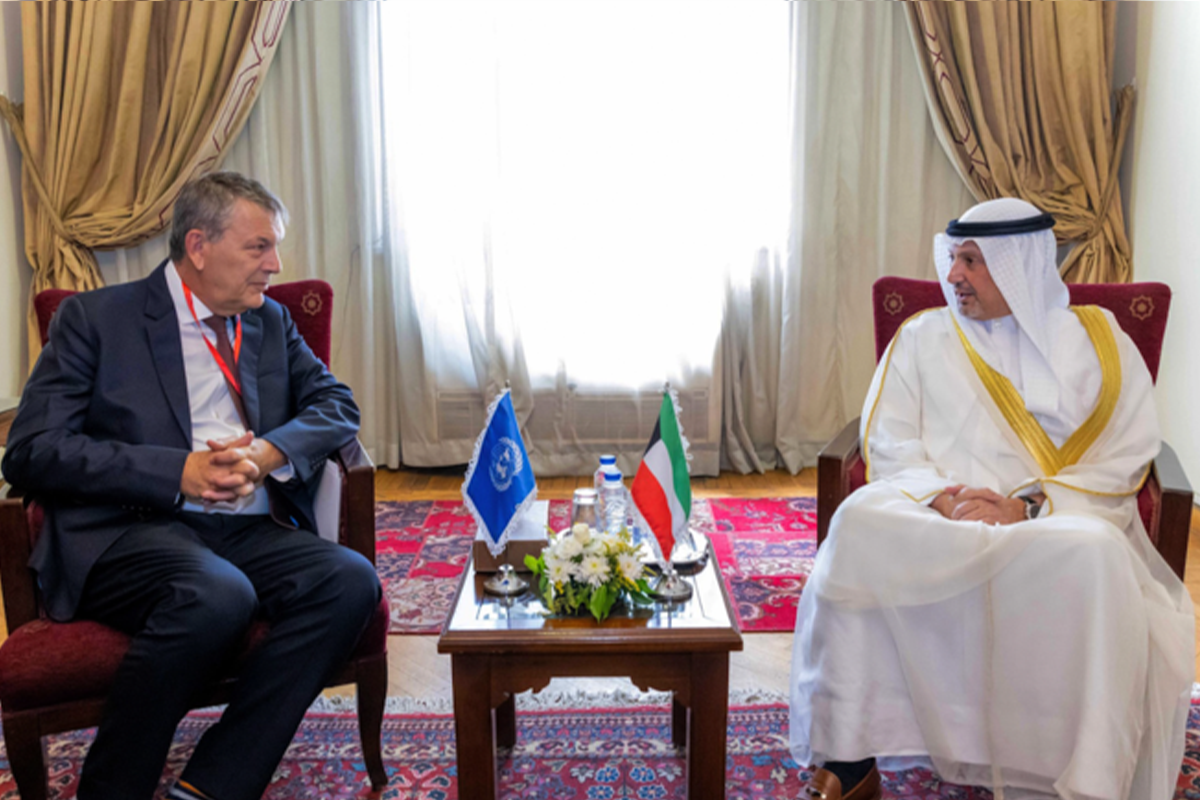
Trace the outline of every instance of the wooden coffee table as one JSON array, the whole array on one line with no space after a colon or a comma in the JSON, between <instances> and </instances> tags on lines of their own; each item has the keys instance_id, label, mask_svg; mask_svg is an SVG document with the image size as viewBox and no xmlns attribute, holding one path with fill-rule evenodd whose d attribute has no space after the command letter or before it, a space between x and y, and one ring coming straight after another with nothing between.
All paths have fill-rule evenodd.
<instances>
[{"instance_id":1,"label":"wooden coffee table","mask_svg":"<svg viewBox=\"0 0 1200 800\"><path fill-rule=\"evenodd\" d=\"M711 551L704 568L685 578L693 585L694 597L683 603L616 612L601 624L589 617L553 618L544 616L544 607L531 591L510 602L484 593L483 579L469 562L451 614L441 633L437 651L451 655L460 800L496 800L496 745L511 747L516 741L514 694L529 689L540 690L554 677L629 677L638 688L673 691L672 732L675 745L687 747L687 783L689 799L724 798L725 777L729 652L742 650L742 638Z\"/></svg>"}]
</instances>

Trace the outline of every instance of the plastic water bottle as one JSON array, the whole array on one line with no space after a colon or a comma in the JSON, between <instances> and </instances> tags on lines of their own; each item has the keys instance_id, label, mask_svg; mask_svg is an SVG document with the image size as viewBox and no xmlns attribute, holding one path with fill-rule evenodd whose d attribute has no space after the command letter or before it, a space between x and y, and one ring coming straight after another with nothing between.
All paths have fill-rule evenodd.
<instances>
[{"instance_id":1,"label":"plastic water bottle","mask_svg":"<svg viewBox=\"0 0 1200 800\"><path fill-rule=\"evenodd\" d=\"M619 471L616 466L616 455L605 454L599 456L600 465L594 474L594 487L599 495L603 492L605 473L612 471L616 471L619 475Z\"/></svg>"},{"instance_id":2,"label":"plastic water bottle","mask_svg":"<svg viewBox=\"0 0 1200 800\"><path fill-rule=\"evenodd\" d=\"M597 509L600 515L601 526L607 529L606 517L604 511L604 486L606 474L610 472L620 473L616 465L616 455L604 454L599 456L600 465L594 474L593 484L597 494L598 502Z\"/></svg>"},{"instance_id":3,"label":"plastic water bottle","mask_svg":"<svg viewBox=\"0 0 1200 800\"><path fill-rule=\"evenodd\" d=\"M604 518L606 530L612 534L616 534L626 527L626 492L621 473L614 466L611 471L605 472L604 485L602 493Z\"/></svg>"}]
</instances>

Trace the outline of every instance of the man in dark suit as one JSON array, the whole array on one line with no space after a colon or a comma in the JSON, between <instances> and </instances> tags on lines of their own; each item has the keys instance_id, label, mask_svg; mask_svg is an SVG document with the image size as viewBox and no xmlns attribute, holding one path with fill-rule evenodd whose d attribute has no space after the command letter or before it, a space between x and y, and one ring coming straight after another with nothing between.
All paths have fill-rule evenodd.
<instances>
[{"instance_id":1,"label":"man in dark suit","mask_svg":"<svg viewBox=\"0 0 1200 800\"><path fill-rule=\"evenodd\" d=\"M257 182L233 173L212 173L187 185L175 203L169 259L145 279L69 297L59 308L11 429L2 469L9 482L41 500L46 509L45 531L31 558L51 617L98 620L133 636L80 779L79 800L147 800L152 796L177 725L195 692L219 675L257 615L270 621L270 635L240 672L239 690L220 720L204 735L170 797L250 800L261 796L309 704L355 645L379 601L380 585L372 565L358 554L313 535L312 491L327 455L356 435L359 415L349 389L334 378L303 342L286 310L262 294L280 267L278 249L287 215L280 201Z\"/></svg>"}]
</instances>

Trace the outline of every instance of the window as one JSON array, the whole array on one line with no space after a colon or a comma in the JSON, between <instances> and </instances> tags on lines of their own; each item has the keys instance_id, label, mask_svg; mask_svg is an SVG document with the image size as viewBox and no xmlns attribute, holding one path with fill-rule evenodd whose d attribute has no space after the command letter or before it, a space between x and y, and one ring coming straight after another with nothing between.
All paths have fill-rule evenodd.
<instances>
[{"instance_id":1,"label":"window","mask_svg":"<svg viewBox=\"0 0 1200 800\"><path fill-rule=\"evenodd\" d=\"M685 382L710 376L727 280L741 280L760 250L776 250L786 238L788 171L788 3L770 0L619 2L407 1L382 5L382 85L391 225L403 239L428 362L438 373L439 387L475 387L470 326L522 354L535 390L561 381L605 391L659 386L665 378Z\"/></svg>"}]
</instances>

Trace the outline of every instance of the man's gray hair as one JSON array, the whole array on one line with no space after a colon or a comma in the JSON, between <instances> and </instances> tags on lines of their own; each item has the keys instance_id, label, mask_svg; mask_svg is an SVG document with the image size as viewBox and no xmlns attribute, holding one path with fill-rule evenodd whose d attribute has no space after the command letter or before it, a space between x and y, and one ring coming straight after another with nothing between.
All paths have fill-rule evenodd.
<instances>
[{"instance_id":1,"label":"man's gray hair","mask_svg":"<svg viewBox=\"0 0 1200 800\"><path fill-rule=\"evenodd\" d=\"M257 181L233 171L220 171L209 173L186 184L175 201L169 245L171 261L179 262L186 254L186 236L189 231L199 228L210 241L219 240L227 228L231 211L238 199L245 199L272 213L286 226L288 211L279 198Z\"/></svg>"}]
</instances>

